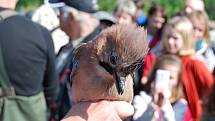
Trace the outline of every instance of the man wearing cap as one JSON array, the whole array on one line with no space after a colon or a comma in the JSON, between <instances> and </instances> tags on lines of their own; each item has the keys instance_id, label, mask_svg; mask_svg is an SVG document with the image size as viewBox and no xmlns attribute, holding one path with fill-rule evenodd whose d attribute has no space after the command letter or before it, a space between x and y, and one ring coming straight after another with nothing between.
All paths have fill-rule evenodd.
<instances>
[{"instance_id":1,"label":"man wearing cap","mask_svg":"<svg viewBox=\"0 0 215 121\"><path fill-rule=\"evenodd\" d=\"M82 0L80 3L80 0L49 0L49 4L52 6L56 6L59 7L60 11L59 20L60 18L60 26L62 30L66 32L66 33L70 38L70 44L74 47L80 44L81 43L86 42L92 39L98 32L99 34L98 25L99 27L99 22L96 18L96 17L91 14L94 13L97 11L98 7L96 0Z\"/></svg>"},{"instance_id":2,"label":"man wearing cap","mask_svg":"<svg viewBox=\"0 0 215 121\"><path fill-rule=\"evenodd\" d=\"M82 0L81 2L78 0L49 0L49 2L50 6L54 7L58 7L60 11L59 19L60 21L60 27L69 37L69 43L63 46L59 51L57 55L57 71L60 75L60 77L62 76L67 77L63 75L65 70L70 64L72 57L72 55L73 49L82 43L89 41L95 37L101 30L99 26L99 21L96 17L91 14L96 11L98 7L94 0Z\"/></svg>"},{"instance_id":3,"label":"man wearing cap","mask_svg":"<svg viewBox=\"0 0 215 121\"><path fill-rule=\"evenodd\" d=\"M55 103L56 98L58 94L58 84L56 76L55 63L55 59L53 43L50 34L46 29L26 18L18 15L13 9L14 9L18 0L0 0L0 63L0 121L47 121L47 108L46 103L50 106Z\"/></svg>"}]
</instances>

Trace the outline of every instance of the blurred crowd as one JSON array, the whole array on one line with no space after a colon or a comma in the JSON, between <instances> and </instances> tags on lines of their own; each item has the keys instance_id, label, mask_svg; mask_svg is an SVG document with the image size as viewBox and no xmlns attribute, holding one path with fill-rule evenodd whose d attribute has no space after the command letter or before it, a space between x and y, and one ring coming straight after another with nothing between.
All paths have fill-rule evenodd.
<instances>
[{"instance_id":1,"label":"blurred crowd","mask_svg":"<svg viewBox=\"0 0 215 121\"><path fill-rule=\"evenodd\" d=\"M72 81L70 75L73 72L72 68L77 65L73 63L74 50L83 44L93 40L101 31L116 24L135 24L147 30L147 39L142 41L147 41L149 49L148 53L145 57L141 66L134 74L134 96L132 103L134 110L134 115L125 120L127 121L215 121L215 87L214 83L215 71L215 30L211 23L205 10L204 0L185 0L184 9L170 17L168 17L166 9L154 1L145 16L143 11L144 5L147 0L117 0L114 9L111 14L105 11L99 11L99 7L96 0L44 0L44 3L34 11L26 16L20 16L14 10L17 0L0 0L0 41L1 45L0 54L0 121L57 121L62 119L73 106L73 98L71 90Z\"/></svg>"}]
</instances>

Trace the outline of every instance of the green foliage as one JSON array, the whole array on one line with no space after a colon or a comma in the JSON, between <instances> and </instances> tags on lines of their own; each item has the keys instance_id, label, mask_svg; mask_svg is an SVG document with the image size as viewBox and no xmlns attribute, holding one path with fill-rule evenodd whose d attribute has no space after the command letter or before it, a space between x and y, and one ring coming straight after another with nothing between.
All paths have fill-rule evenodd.
<instances>
[{"instance_id":1,"label":"green foliage","mask_svg":"<svg viewBox=\"0 0 215 121\"><path fill-rule=\"evenodd\" d=\"M167 12L168 16L169 17L170 17L176 13L181 11L183 9L184 5L184 0L144 0L145 2L143 11L147 16L147 12L150 7L153 3L153 2L156 3L163 5ZM36 9L37 7L43 3L43 0L19 0L17 7L19 9L21 8L25 10L25 12ZM105 11L107 11L111 13L113 10L117 1L118 0L98 0L99 6L100 6L100 10ZM214 4L215 6L215 0L204 0L206 9L207 13L208 12L210 19L211 19L215 20L215 9Z\"/></svg>"},{"instance_id":2,"label":"green foliage","mask_svg":"<svg viewBox=\"0 0 215 121\"><path fill-rule=\"evenodd\" d=\"M31 6L37 6L43 3L43 0L19 0L17 5L20 6L24 7Z\"/></svg>"},{"instance_id":3,"label":"green foliage","mask_svg":"<svg viewBox=\"0 0 215 121\"><path fill-rule=\"evenodd\" d=\"M27 11L28 13L28 11L36 9L37 7L43 3L43 0L19 0L17 4L17 9L24 9L26 13Z\"/></svg>"},{"instance_id":4,"label":"green foliage","mask_svg":"<svg viewBox=\"0 0 215 121\"><path fill-rule=\"evenodd\" d=\"M144 4L144 8L143 10L146 15L147 13L147 12L150 7L153 3L156 3L161 5L164 6L164 7L166 10L169 16L169 17L175 14L175 13L180 11L181 10L182 10L184 3L184 1L182 0L145 0ZM117 0L98 0L99 6L100 6L100 10L109 11L107 12L112 12L113 9L115 5Z\"/></svg>"},{"instance_id":5,"label":"green foliage","mask_svg":"<svg viewBox=\"0 0 215 121\"><path fill-rule=\"evenodd\" d=\"M144 12L146 16L149 9L153 4L157 4L163 6L167 13L168 17L169 18L176 14L177 13L178 13L183 9L184 5L184 0L145 0L144 7L143 12L144 10Z\"/></svg>"},{"instance_id":6,"label":"green foliage","mask_svg":"<svg viewBox=\"0 0 215 121\"><path fill-rule=\"evenodd\" d=\"M167 12L168 13L168 17L170 17L174 15L174 14L179 12L183 9L184 5L184 1L182 0L157 0L157 3L163 6Z\"/></svg>"},{"instance_id":7,"label":"green foliage","mask_svg":"<svg viewBox=\"0 0 215 121\"><path fill-rule=\"evenodd\" d=\"M205 3L206 10L208 14L210 19L215 20L215 11L214 13L215 9L215 0L206 0L204 1Z\"/></svg>"},{"instance_id":8,"label":"green foliage","mask_svg":"<svg viewBox=\"0 0 215 121\"><path fill-rule=\"evenodd\" d=\"M98 2L100 10L105 11L107 11L111 13L113 10L115 6L116 2L116 0L98 0Z\"/></svg>"}]
</instances>

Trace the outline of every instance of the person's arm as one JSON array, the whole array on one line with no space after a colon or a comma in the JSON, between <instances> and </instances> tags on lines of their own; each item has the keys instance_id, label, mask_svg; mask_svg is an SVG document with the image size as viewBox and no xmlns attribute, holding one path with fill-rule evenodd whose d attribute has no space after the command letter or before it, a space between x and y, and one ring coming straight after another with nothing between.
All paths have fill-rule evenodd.
<instances>
[{"instance_id":1,"label":"person's arm","mask_svg":"<svg viewBox=\"0 0 215 121\"><path fill-rule=\"evenodd\" d=\"M144 92L145 91L141 91L140 94L135 96L133 100L133 104L134 110L135 111L133 117L132 116L133 121L142 121L144 120L149 121L149 120L151 121L154 117L154 113L155 109L154 108L154 104L152 102L152 97Z\"/></svg>"},{"instance_id":2,"label":"person's arm","mask_svg":"<svg viewBox=\"0 0 215 121\"><path fill-rule=\"evenodd\" d=\"M200 61L194 61L194 66L193 64L194 68L193 66L194 74L196 75L193 75L197 78L196 80L197 82L196 83L198 87L202 87L199 89L202 89L203 93L202 91L202 94L206 94L206 95L210 93L212 87L214 82L213 79L212 73L210 73L208 69L204 63Z\"/></svg>"},{"instance_id":3,"label":"person's arm","mask_svg":"<svg viewBox=\"0 0 215 121\"><path fill-rule=\"evenodd\" d=\"M162 105L161 109L163 113L164 119L166 121L175 121L175 114L171 104L170 105L170 101L167 99L166 99L164 104Z\"/></svg>"},{"instance_id":4,"label":"person's arm","mask_svg":"<svg viewBox=\"0 0 215 121\"><path fill-rule=\"evenodd\" d=\"M106 101L102 100L104 101L92 102L81 102L73 105L72 109L71 109L67 115L62 121L122 121L122 120L127 118L132 115L133 115L134 111L133 107L128 103L123 101Z\"/></svg>"},{"instance_id":5,"label":"person's arm","mask_svg":"<svg viewBox=\"0 0 215 121\"><path fill-rule=\"evenodd\" d=\"M56 60L54 52L54 46L52 38L50 33L46 29L41 27L43 33L47 48L46 58L47 60L46 68L45 72L43 85L44 89L45 97L49 107L53 102L54 104L56 100L58 95L59 89L59 83L57 79L56 67L55 62Z\"/></svg>"},{"instance_id":6,"label":"person's arm","mask_svg":"<svg viewBox=\"0 0 215 121\"><path fill-rule=\"evenodd\" d=\"M152 67L154 62L155 62L156 58L156 56L152 53L149 52L144 59L143 73L142 74L141 82L143 85L147 83L148 79L148 77L147 77L149 72Z\"/></svg>"}]
</instances>

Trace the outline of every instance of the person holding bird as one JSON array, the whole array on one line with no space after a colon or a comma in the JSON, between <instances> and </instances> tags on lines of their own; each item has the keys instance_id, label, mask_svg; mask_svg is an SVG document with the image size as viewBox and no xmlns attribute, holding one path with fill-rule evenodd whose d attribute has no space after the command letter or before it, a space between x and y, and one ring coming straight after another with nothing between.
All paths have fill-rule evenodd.
<instances>
[{"instance_id":1,"label":"person holding bird","mask_svg":"<svg viewBox=\"0 0 215 121\"><path fill-rule=\"evenodd\" d=\"M146 39L146 31L142 28L138 27L134 25L115 25L105 30L93 40L87 43L82 45L75 50L75 54L73 60L73 65L71 74L72 88L73 101L74 105L70 112L63 121L84 121L88 120L99 121L103 120L120 121L124 119L133 114L133 109L130 103L133 97L133 72L141 66L143 58L144 58L148 51L148 47Z\"/></svg>"}]
</instances>

